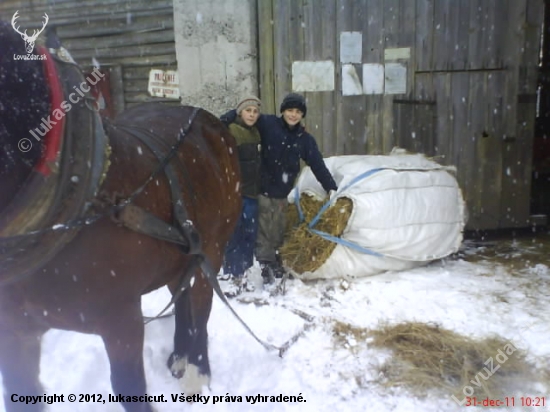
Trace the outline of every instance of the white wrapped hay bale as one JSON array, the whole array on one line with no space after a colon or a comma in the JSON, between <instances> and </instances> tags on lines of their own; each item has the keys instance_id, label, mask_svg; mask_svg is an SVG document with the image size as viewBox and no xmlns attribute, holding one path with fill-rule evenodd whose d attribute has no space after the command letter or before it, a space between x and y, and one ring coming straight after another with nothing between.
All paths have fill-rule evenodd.
<instances>
[{"instance_id":1,"label":"white wrapped hay bale","mask_svg":"<svg viewBox=\"0 0 550 412\"><path fill-rule=\"evenodd\" d=\"M338 156L325 159L327 166L333 175L339 188L336 198L347 197L353 202L353 210L340 239L332 239L339 242L329 258L315 271L296 275L303 279L368 276L389 270L404 270L447 256L457 251L461 244L465 220L465 204L458 184L453 174L455 168L443 166L418 154L393 154L389 156ZM294 190L289 196L289 202L294 202L297 190L300 195L306 193L320 200L326 198L326 193L316 179L309 168L305 168L299 178Z\"/></svg>"}]
</instances>

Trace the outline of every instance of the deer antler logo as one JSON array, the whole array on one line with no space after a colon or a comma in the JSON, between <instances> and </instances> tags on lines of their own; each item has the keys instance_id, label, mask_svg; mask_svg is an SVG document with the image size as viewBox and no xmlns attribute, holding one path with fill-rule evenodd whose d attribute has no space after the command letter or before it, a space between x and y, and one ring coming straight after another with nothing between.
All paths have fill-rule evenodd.
<instances>
[{"instance_id":1,"label":"deer antler logo","mask_svg":"<svg viewBox=\"0 0 550 412\"><path fill-rule=\"evenodd\" d=\"M44 13L45 20L41 29L39 30L33 30L33 34L31 36L27 36L26 29L24 33L20 31L18 25L16 28L16 21L18 17L18 11L16 11L13 16L11 22L12 26L17 33L19 33L25 42L25 47L28 54L32 53L35 45L35 42L39 34L43 31L49 20L48 14Z\"/></svg>"}]
</instances>

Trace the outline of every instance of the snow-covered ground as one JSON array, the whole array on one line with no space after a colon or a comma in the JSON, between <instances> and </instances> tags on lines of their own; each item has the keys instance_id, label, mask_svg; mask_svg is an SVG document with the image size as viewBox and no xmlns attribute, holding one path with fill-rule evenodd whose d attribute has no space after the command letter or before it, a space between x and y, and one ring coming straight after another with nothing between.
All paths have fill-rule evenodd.
<instances>
[{"instance_id":1,"label":"snow-covered ground","mask_svg":"<svg viewBox=\"0 0 550 412\"><path fill-rule=\"evenodd\" d=\"M350 411L462 411L466 406L460 406L448 396L436 394L420 399L401 389L386 389L377 384L378 368L389 354L351 336L334 337L335 321L370 329L405 321L431 322L465 335L478 338L496 333L528 354L528 359L541 367L549 366L550 351L550 242L547 236L543 240L503 241L483 245L468 243L458 256L409 271L390 273L345 282L333 280L304 283L298 280L288 281L286 294L273 296L263 290L247 293L231 301L238 313L261 338L278 345L303 332L282 357L266 350L250 337L219 299L215 298L209 326L212 384L203 394L212 396L208 403L185 404L172 402L170 395L182 392L165 365L171 349L174 328L172 316L147 324L144 351L149 395L164 394L168 402L155 404L158 411ZM45 335L41 368L41 379L48 394L102 394L105 398L111 391L107 358L99 337L53 330ZM119 404L67 403L50 405L47 411L123 411ZM517 408L493 408L493 410L550 410L549 388L539 385L531 385L530 392L508 393L509 397L515 396L517 406L520 396L545 395L545 407ZM167 291L162 289L144 297L143 307L145 315L154 315L169 299ZM304 403L247 402L245 396L302 395ZM242 396L242 402L225 402L225 395ZM253 267L251 277L258 278L259 267ZM219 396L223 401L213 404L213 396ZM249 298L254 303L243 303Z\"/></svg>"}]
</instances>

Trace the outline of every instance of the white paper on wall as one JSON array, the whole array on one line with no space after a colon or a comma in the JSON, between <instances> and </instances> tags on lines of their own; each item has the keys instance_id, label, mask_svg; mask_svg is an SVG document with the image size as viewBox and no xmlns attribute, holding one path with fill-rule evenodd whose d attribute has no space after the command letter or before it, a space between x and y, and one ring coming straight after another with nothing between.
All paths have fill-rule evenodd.
<instances>
[{"instance_id":1,"label":"white paper on wall","mask_svg":"<svg viewBox=\"0 0 550 412\"><path fill-rule=\"evenodd\" d=\"M334 67L334 62L329 60L330 61L295 61L292 65L292 90L298 92L325 91L333 91L335 74Z\"/></svg>"},{"instance_id":2,"label":"white paper on wall","mask_svg":"<svg viewBox=\"0 0 550 412\"><path fill-rule=\"evenodd\" d=\"M405 60L410 59L410 48L389 48L384 50L384 57L385 61L394 60L398 60L403 59Z\"/></svg>"},{"instance_id":3,"label":"white paper on wall","mask_svg":"<svg viewBox=\"0 0 550 412\"><path fill-rule=\"evenodd\" d=\"M340 39L340 63L362 63L362 32L341 32Z\"/></svg>"},{"instance_id":4,"label":"white paper on wall","mask_svg":"<svg viewBox=\"0 0 550 412\"><path fill-rule=\"evenodd\" d=\"M407 73L405 65L398 63L388 63L385 67L385 94L406 94L406 77Z\"/></svg>"},{"instance_id":5,"label":"white paper on wall","mask_svg":"<svg viewBox=\"0 0 550 412\"><path fill-rule=\"evenodd\" d=\"M364 94L384 94L384 66L381 64L363 64L363 90Z\"/></svg>"},{"instance_id":6,"label":"white paper on wall","mask_svg":"<svg viewBox=\"0 0 550 412\"><path fill-rule=\"evenodd\" d=\"M342 66L342 96L359 95L363 95L363 88L361 82L357 73L354 65L350 64L346 64Z\"/></svg>"}]
</instances>

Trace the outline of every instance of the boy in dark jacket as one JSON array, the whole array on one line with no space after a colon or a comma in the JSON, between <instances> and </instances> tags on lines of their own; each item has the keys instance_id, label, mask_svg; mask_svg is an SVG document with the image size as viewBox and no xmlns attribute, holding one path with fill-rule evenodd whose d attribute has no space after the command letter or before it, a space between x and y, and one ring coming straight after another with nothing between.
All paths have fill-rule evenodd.
<instances>
[{"instance_id":1,"label":"boy in dark jacket","mask_svg":"<svg viewBox=\"0 0 550 412\"><path fill-rule=\"evenodd\" d=\"M300 171L300 159L304 160L328 194L337 190L337 186L326 166L313 136L306 132L301 123L307 112L306 102L303 96L295 93L290 93L284 98L280 107L281 117L270 115L261 114L257 122L256 126L260 133L262 145L261 156L261 178L260 193L258 197L259 209L259 227L256 245L256 257L262 267L262 275L264 282L269 283L273 281L274 277L281 278L284 273L277 250L283 243L287 202L287 197L293 187L295 179ZM235 118L235 111L231 111L222 117L222 122L231 123Z\"/></svg>"}]
</instances>

